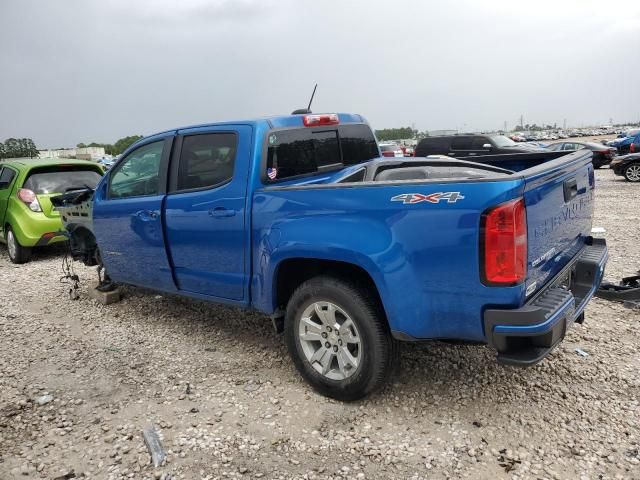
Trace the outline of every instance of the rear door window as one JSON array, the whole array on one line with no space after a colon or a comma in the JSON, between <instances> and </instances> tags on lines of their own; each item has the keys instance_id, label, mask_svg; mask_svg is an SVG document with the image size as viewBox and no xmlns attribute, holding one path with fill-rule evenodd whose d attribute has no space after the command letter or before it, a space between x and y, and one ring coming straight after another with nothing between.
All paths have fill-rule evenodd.
<instances>
[{"instance_id":1,"label":"rear door window","mask_svg":"<svg viewBox=\"0 0 640 480\"><path fill-rule=\"evenodd\" d=\"M0 190L5 189L10 187L15 176L16 176L16 172L12 169L8 167L2 167L0 170Z\"/></svg>"},{"instance_id":2,"label":"rear door window","mask_svg":"<svg viewBox=\"0 0 640 480\"><path fill-rule=\"evenodd\" d=\"M64 193L76 189L90 188L94 189L102 176L95 170L80 166L66 167L59 167L55 166L41 169L33 170L24 183L23 188L28 189L38 194Z\"/></svg>"},{"instance_id":3,"label":"rear door window","mask_svg":"<svg viewBox=\"0 0 640 480\"><path fill-rule=\"evenodd\" d=\"M237 139L234 133L221 132L216 133L186 136L183 140L178 170L177 190L184 190L210 188L227 182L232 179L237 147Z\"/></svg>"},{"instance_id":4,"label":"rear door window","mask_svg":"<svg viewBox=\"0 0 640 480\"><path fill-rule=\"evenodd\" d=\"M456 137L452 139L451 148L453 150L472 150L472 137Z\"/></svg>"},{"instance_id":5,"label":"rear door window","mask_svg":"<svg viewBox=\"0 0 640 480\"><path fill-rule=\"evenodd\" d=\"M491 142L485 137L474 137L473 140L472 145L472 149L475 150L488 150L488 148L484 148L485 143L486 144L490 144Z\"/></svg>"},{"instance_id":6,"label":"rear door window","mask_svg":"<svg viewBox=\"0 0 640 480\"><path fill-rule=\"evenodd\" d=\"M335 129L311 129L307 128L275 131L268 135L266 175L269 181L289 178L364 162L379 156L378 148L371 130L367 125L342 125Z\"/></svg>"}]
</instances>

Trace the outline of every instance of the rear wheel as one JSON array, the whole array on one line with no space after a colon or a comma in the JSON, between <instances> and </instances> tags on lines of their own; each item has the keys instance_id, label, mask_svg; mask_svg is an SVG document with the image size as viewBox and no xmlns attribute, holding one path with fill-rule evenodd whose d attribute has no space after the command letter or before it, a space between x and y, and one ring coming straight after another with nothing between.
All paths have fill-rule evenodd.
<instances>
[{"instance_id":1,"label":"rear wheel","mask_svg":"<svg viewBox=\"0 0 640 480\"><path fill-rule=\"evenodd\" d=\"M12 229L8 226L6 229L6 237L8 254L11 261L16 264L20 264L28 262L30 260L32 249L28 247L24 247L20 245Z\"/></svg>"},{"instance_id":2,"label":"rear wheel","mask_svg":"<svg viewBox=\"0 0 640 480\"><path fill-rule=\"evenodd\" d=\"M631 182L640 182L640 163L632 163L626 167L624 171L624 175L627 180Z\"/></svg>"},{"instance_id":3,"label":"rear wheel","mask_svg":"<svg viewBox=\"0 0 640 480\"><path fill-rule=\"evenodd\" d=\"M370 394L384 385L398 359L398 346L389 333L384 314L379 304L370 292L343 280L328 276L319 276L305 282L294 293L288 303L285 322L285 340L294 364L302 376L321 394L343 401L356 400Z\"/></svg>"}]
</instances>

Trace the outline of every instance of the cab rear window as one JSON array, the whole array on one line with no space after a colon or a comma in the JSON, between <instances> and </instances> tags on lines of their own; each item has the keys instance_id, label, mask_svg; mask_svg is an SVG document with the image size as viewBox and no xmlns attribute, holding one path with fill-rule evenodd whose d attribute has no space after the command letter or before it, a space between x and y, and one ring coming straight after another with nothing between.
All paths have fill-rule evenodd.
<instances>
[{"instance_id":1,"label":"cab rear window","mask_svg":"<svg viewBox=\"0 0 640 480\"><path fill-rule=\"evenodd\" d=\"M268 181L273 181L310 174L320 171L336 169L370 160L379 156L378 148L373 134L367 125L357 124L341 125L336 128L308 128L274 131L267 136L267 165L266 175Z\"/></svg>"},{"instance_id":2,"label":"cab rear window","mask_svg":"<svg viewBox=\"0 0 640 480\"><path fill-rule=\"evenodd\" d=\"M97 171L83 167L76 167L66 168L52 167L54 168L40 169L32 171L24 183L23 187L32 191L37 194L64 193L71 190L86 188L86 187L95 188L101 176Z\"/></svg>"}]
</instances>

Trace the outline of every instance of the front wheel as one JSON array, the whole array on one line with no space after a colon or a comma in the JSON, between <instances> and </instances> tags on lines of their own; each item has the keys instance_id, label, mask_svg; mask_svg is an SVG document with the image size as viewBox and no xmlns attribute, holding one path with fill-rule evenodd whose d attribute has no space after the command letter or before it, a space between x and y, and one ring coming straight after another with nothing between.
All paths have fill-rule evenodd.
<instances>
[{"instance_id":1,"label":"front wheel","mask_svg":"<svg viewBox=\"0 0 640 480\"><path fill-rule=\"evenodd\" d=\"M16 264L20 264L28 262L30 260L32 249L28 247L24 247L20 245L11 227L7 227L6 232L6 238L8 254L10 259L12 263Z\"/></svg>"},{"instance_id":2,"label":"front wheel","mask_svg":"<svg viewBox=\"0 0 640 480\"><path fill-rule=\"evenodd\" d=\"M298 371L319 393L343 401L357 400L375 391L384 385L398 359L398 347L389 332L384 313L372 293L349 282L329 276L318 276L303 283L293 294L287 306L285 322L285 339L289 352Z\"/></svg>"},{"instance_id":3,"label":"front wheel","mask_svg":"<svg viewBox=\"0 0 640 480\"><path fill-rule=\"evenodd\" d=\"M624 175L627 180L631 182L640 182L640 163L632 163L626 167L624 171Z\"/></svg>"}]
</instances>

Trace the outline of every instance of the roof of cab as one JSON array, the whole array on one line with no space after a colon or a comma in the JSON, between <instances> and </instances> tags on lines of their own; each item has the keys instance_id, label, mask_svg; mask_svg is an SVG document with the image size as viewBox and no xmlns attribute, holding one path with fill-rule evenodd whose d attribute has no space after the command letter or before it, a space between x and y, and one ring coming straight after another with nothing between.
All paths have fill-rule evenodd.
<instances>
[{"instance_id":1,"label":"roof of cab","mask_svg":"<svg viewBox=\"0 0 640 480\"><path fill-rule=\"evenodd\" d=\"M270 129L287 128L303 127L304 114L298 114L294 115L286 115L270 116L246 120L240 120L208 123L198 124L180 127L171 129L145 136L143 140L153 137L164 135L174 132L179 132L187 130L211 127L215 127L229 125L256 125L260 123L265 123ZM339 120L341 124L356 123L362 123L367 121L361 115L345 113L338 113ZM311 115L321 115L324 113L312 113Z\"/></svg>"}]
</instances>

